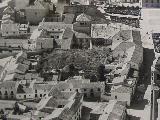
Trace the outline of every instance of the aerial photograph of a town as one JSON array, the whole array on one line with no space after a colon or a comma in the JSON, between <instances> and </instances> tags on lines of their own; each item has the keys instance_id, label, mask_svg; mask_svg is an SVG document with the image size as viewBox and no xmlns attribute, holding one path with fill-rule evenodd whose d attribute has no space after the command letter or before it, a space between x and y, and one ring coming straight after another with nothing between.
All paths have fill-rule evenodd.
<instances>
[{"instance_id":1,"label":"aerial photograph of a town","mask_svg":"<svg viewBox=\"0 0 160 120\"><path fill-rule=\"evenodd\" d=\"M0 0L0 120L160 120L160 0Z\"/></svg>"}]
</instances>

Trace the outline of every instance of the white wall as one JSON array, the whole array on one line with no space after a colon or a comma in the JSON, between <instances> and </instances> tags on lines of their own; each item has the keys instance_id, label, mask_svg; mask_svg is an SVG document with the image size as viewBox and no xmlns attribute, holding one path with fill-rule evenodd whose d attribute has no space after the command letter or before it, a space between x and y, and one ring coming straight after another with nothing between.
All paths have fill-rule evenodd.
<instances>
[{"instance_id":1,"label":"white wall","mask_svg":"<svg viewBox=\"0 0 160 120\"><path fill-rule=\"evenodd\" d=\"M121 101L127 101L127 105L130 106L131 98L131 94L129 93L120 93L114 92L111 94L111 98L115 100L115 97L116 95L117 97L117 99L116 100Z\"/></svg>"},{"instance_id":2,"label":"white wall","mask_svg":"<svg viewBox=\"0 0 160 120\"><path fill-rule=\"evenodd\" d=\"M32 24L39 24L39 22L41 22L45 16L46 16L49 11L46 9L36 9L29 8L25 9L25 11L26 21L30 22Z\"/></svg>"},{"instance_id":3,"label":"white wall","mask_svg":"<svg viewBox=\"0 0 160 120\"><path fill-rule=\"evenodd\" d=\"M7 91L8 95L8 99L15 99L16 97L16 89L14 88L8 88L2 87L0 90L2 94L1 97L1 99L5 99L5 91ZM13 97L11 97L11 91L13 91Z\"/></svg>"},{"instance_id":4,"label":"white wall","mask_svg":"<svg viewBox=\"0 0 160 120\"><path fill-rule=\"evenodd\" d=\"M28 4L29 6L29 0L14 0L15 2L15 6L17 10L22 9L24 9Z\"/></svg>"},{"instance_id":5,"label":"white wall","mask_svg":"<svg viewBox=\"0 0 160 120\"><path fill-rule=\"evenodd\" d=\"M16 99L20 99L18 100L25 99L33 99L34 98L34 94L16 94ZM23 97L26 95L26 98Z\"/></svg>"}]
</instances>

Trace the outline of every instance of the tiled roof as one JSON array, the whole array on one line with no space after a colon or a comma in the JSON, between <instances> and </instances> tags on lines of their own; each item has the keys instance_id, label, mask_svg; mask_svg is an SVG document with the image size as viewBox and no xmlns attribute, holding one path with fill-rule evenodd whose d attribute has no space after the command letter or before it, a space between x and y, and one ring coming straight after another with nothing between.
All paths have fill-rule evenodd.
<instances>
[{"instance_id":1,"label":"tiled roof","mask_svg":"<svg viewBox=\"0 0 160 120\"><path fill-rule=\"evenodd\" d=\"M8 116L7 114L7 119L10 120L29 120L30 118L26 116L22 115L17 115L9 114Z\"/></svg>"},{"instance_id":2,"label":"tiled roof","mask_svg":"<svg viewBox=\"0 0 160 120\"><path fill-rule=\"evenodd\" d=\"M3 81L10 81L14 80L15 76L14 78L15 74L9 74L7 75L6 75Z\"/></svg>"},{"instance_id":3,"label":"tiled roof","mask_svg":"<svg viewBox=\"0 0 160 120\"><path fill-rule=\"evenodd\" d=\"M41 22L39 25L39 29L51 30L54 29L62 29L71 28L72 29L73 28L73 24L66 24L63 22Z\"/></svg>"},{"instance_id":4,"label":"tiled roof","mask_svg":"<svg viewBox=\"0 0 160 120\"><path fill-rule=\"evenodd\" d=\"M139 65L140 63L141 61L142 63L143 57L143 47L138 45L137 44L133 53L133 55L131 59L131 62L135 63Z\"/></svg>"},{"instance_id":5,"label":"tiled roof","mask_svg":"<svg viewBox=\"0 0 160 120\"><path fill-rule=\"evenodd\" d=\"M57 87L60 91L64 91L69 88L70 88L70 83L62 82L60 82L56 85Z\"/></svg>"},{"instance_id":6,"label":"tiled roof","mask_svg":"<svg viewBox=\"0 0 160 120\"><path fill-rule=\"evenodd\" d=\"M76 21L80 22L80 21L84 22L82 21L88 21L86 22L91 21L92 21L92 17L88 15L85 14L85 13L81 13L83 14L78 15L76 19Z\"/></svg>"},{"instance_id":7,"label":"tiled roof","mask_svg":"<svg viewBox=\"0 0 160 120\"><path fill-rule=\"evenodd\" d=\"M1 30L7 32L19 32L19 25L14 23L12 24L2 24L1 26Z\"/></svg>"},{"instance_id":8,"label":"tiled roof","mask_svg":"<svg viewBox=\"0 0 160 120\"><path fill-rule=\"evenodd\" d=\"M69 99L75 92L62 91L61 93L63 94L63 99Z\"/></svg>"},{"instance_id":9,"label":"tiled roof","mask_svg":"<svg viewBox=\"0 0 160 120\"><path fill-rule=\"evenodd\" d=\"M19 70L24 73L26 72L29 66L27 65L22 64L18 64L17 69L18 70Z\"/></svg>"},{"instance_id":10,"label":"tiled roof","mask_svg":"<svg viewBox=\"0 0 160 120\"><path fill-rule=\"evenodd\" d=\"M124 51L124 52L128 49L134 46L135 44L131 42L123 42L121 43L115 48L113 52L117 52Z\"/></svg>"},{"instance_id":11,"label":"tiled roof","mask_svg":"<svg viewBox=\"0 0 160 120\"><path fill-rule=\"evenodd\" d=\"M3 88L1 87L6 88L16 88L16 86L17 82L15 81L5 81L7 82L3 82L0 84L0 88Z\"/></svg>"},{"instance_id":12,"label":"tiled roof","mask_svg":"<svg viewBox=\"0 0 160 120\"><path fill-rule=\"evenodd\" d=\"M67 81L73 85L73 88L102 88L104 85L100 82L88 82L90 83L87 82L83 82L83 80L74 80L76 81L72 80L74 81Z\"/></svg>"},{"instance_id":13,"label":"tiled roof","mask_svg":"<svg viewBox=\"0 0 160 120\"><path fill-rule=\"evenodd\" d=\"M132 32L133 42L137 45L138 45L142 46L141 35L140 31L137 31L133 30Z\"/></svg>"},{"instance_id":14,"label":"tiled roof","mask_svg":"<svg viewBox=\"0 0 160 120\"><path fill-rule=\"evenodd\" d=\"M3 71L4 67L0 66L0 76Z\"/></svg>"},{"instance_id":15,"label":"tiled roof","mask_svg":"<svg viewBox=\"0 0 160 120\"><path fill-rule=\"evenodd\" d=\"M3 10L3 13L7 12L8 13L14 13L14 10L9 6L7 7Z\"/></svg>"},{"instance_id":16,"label":"tiled roof","mask_svg":"<svg viewBox=\"0 0 160 120\"><path fill-rule=\"evenodd\" d=\"M40 2L36 2L36 4L32 5L29 6L24 9L46 9Z\"/></svg>"},{"instance_id":17,"label":"tiled roof","mask_svg":"<svg viewBox=\"0 0 160 120\"><path fill-rule=\"evenodd\" d=\"M52 97L51 97L48 102L47 101L46 107L50 107L55 108L58 106L58 102L56 98Z\"/></svg>"},{"instance_id":18,"label":"tiled roof","mask_svg":"<svg viewBox=\"0 0 160 120\"><path fill-rule=\"evenodd\" d=\"M23 90L17 90L17 94L32 94L33 93L33 89L31 88L23 88Z\"/></svg>"},{"instance_id":19,"label":"tiled roof","mask_svg":"<svg viewBox=\"0 0 160 120\"><path fill-rule=\"evenodd\" d=\"M109 115L108 119L106 120L120 120L124 114L124 113L126 109L126 103L124 102L118 101L114 106L112 111Z\"/></svg>"},{"instance_id":20,"label":"tiled roof","mask_svg":"<svg viewBox=\"0 0 160 120\"><path fill-rule=\"evenodd\" d=\"M78 93L77 93L75 97L75 100L71 106L70 110L68 107L66 108L65 109L60 115L58 118L64 120L71 120L71 119L75 113L79 108L82 103L80 101L82 97L82 94Z\"/></svg>"},{"instance_id":21,"label":"tiled roof","mask_svg":"<svg viewBox=\"0 0 160 120\"><path fill-rule=\"evenodd\" d=\"M63 37L61 44L61 48L64 49L70 49L71 47L73 36L74 34L71 28L66 28L64 32Z\"/></svg>"},{"instance_id":22,"label":"tiled roof","mask_svg":"<svg viewBox=\"0 0 160 120\"><path fill-rule=\"evenodd\" d=\"M58 88L59 87L53 86L48 95L53 97L54 98L58 99L63 98L63 94L61 92Z\"/></svg>"},{"instance_id":23,"label":"tiled roof","mask_svg":"<svg viewBox=\"0 0 160 120\"><path fill-rule=\"evenodd\" d=\"M50 91L53 86L54 85L44 84L36 84L36 82L33 86L33 89L40 90L45 90Z\"/></svg>"},{"instance_id":24,"label":"tiled roof","mask_svg":"<svg viewBox=\"0 0 160 120\"><path fill-rule=\"evenodd\" d=\"M63 21L65 24L72 24L74 21L75 15L73 14L65 14L65 17Z\"/></svg>"},{"instance_id":25,"label":"tiled roof","mask_svg":"<svg viewBox=\"0 0 160 120\"><path fill-rule=\"evenodd\" d=\"M76 39L77 38L92 38L90 36L85 33L75 32Z\"/></svg>"},{"instance_id":26,"label":"tiled roof","mask_svg":"<svg viewBox=\"0 0 160 120\"><path fill-rule=\"evenodd\" d=\"M118 87L118 88L113 90L113 92L124 93L132 93L132 88L125 86L120 86L122 87Z\"/></svg>"}]
</instances>

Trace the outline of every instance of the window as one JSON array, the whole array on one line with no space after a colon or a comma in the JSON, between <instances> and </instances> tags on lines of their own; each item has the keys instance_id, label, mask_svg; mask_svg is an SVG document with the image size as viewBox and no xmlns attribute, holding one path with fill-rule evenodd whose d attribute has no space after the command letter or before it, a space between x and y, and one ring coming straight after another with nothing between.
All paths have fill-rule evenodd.
<instances>
[{"instance_id":1,"label":"window","mask_svg":"<svg viewBox=\"0 0 160 120\"><path fill-rule=\"evenodd\" d=\"M37 15L37 12L35 12L35 15Z\"/></svg>"},{"instance_id":2,"label":"window","mask_svg":"<svg viewBox=\"0 0 160 120\"><path fill-rule=\"evenodd\" d=\"M24 99L26 99L26 95L24 95Z\"/></svg>"},{"instance_id":3,"label":"window","mask_svg":"<svg viewBox=\"0 0 160 120\"><path fill-rule=\"evenodd\" d=\"M78 89L76 89L76 92L78 92Z\"/></svg>"},{"instance_id":4,"label":"window","mask_svg":"<svg viewBox=\"0 0 160 120\"><path fill-rule=\"evenodd\" d=\"M5 99L8 99L8 95L7 96L6 94Z\"/></svg>"},{"instance_id":5,"label":"window","mask_svg":"<svg viewBox=\"0 0 160 120\"><path fill-rule=\"evenodd\" d=\"M83 90L86 91L86 89Z\"/></svg>"},{"instance_id":6,"label":"window","mask_svg":"<svg viewBox=\"0 0 160 120\"><path fill-rule=\"evenodd\" d=\"M7 91L5 91L5 95L8 95Z\"/></svg>"},{"instance_id":7,"label":"window","mask_svg":"<svg viewBox=\"0 0 160 120\"><path fill-rule=\"evenodd\" d=\"M117 99L117 96L115 96L115 99Z\"/></svg>"},{"instance_id":8,"label":"window","mask_svg":"<svg viewBox=\"0 0 160 120\"><path fill-rule=\"evenodd\" d=\"M40 97L42 97L42 94L40 94Z\"/></svg>"},{"instance_id":9,"label":"window","mask_svg":"<svg viewBox=\"0 0 160 120\"><path fill-rule=\"evenodd\" d=\"M60 36L57 36L57 40L59 37Z\"/></svg>"},{"instance_id":10,"label":"window","mask_svg":"<svg viewBox=\"0 0 160 120\"><path fill-rule=\"evenodd\" d=\"M86 92L85 94L84 92L84 98L88 97L87 96Z\"/></svg>"},{"instance_id":11,"label":"window","mask_svg":"<svg viewBox=\"0 0 160 120\"><path fill-rule=\"evenodd\" d=\"M85 25L85 23L81 22L80 25Z\"/></svg>"},{"instance_id":12,"label":"window","mask_svg":"<svg viewBox=\"0 0 160 120\"><path fill-rule=\"evenodd\" d=\"M8 32L5 33L8 34Z\"/></svg>"},{"instance_id":13,"label":"window","mask_svg":"<svg viewBox=\"0 0 160 120\"><path fill-rule=\"evenodd\" d=\"M98 91L101 91L100 87L99 89L98 87Z\"/></svg>"},{"instance_id":14,"label":"window","mask_svg":"<svg viewBox=\"0 0 160 120\"><path fill-rule=\"evenodd\" d=\"M37 94L35 94L35 97L37 97Z\"/></svg>"},{"instance_id":15,"label":"window","mask_svg":"<svg viewBox=\"0 0 160 120\"><path fill-rule=\"evenodd\" d=\"M58 108L63 108L65 106L63 105L58 105Z\"/></svg>"},{"instance_id":16,"label":"window","mask_svg":"<svg viewBox=\"0 0 160 120\"><path fill-rule=\"evenodd\" d=\"M90 94L90 97L94 97L94 93L92 91Z\"/></svg>"},{"instance_id":17,"label":"window","mask_svg":"<svg viewBox=\"0 0 160 120\"><path fill-rule=\"evenodd\" d=\"M37 93L37 90L35 90L35 93Z\"/></svg>"},{"instance_id":18,"label":"window","mask_svg":"<svg viewBox=\"0 0 160 120\"><path fill-rule=\"evenodd\" d=\"M12 90L11 93L12 96L14 94Z\"/></svg>"},{"instance_id":19,"label":"window","mask_svg":"<svg viewBox=\"0 0 160 120\"><path fill-rule=\"evenodd\" d=\"M93 89L91 89L90 92L93 92Z\"/></svg>"},{"instance_id":20,"label":"window","mask_svg":"<svg viewBox=\"0 0 160 120\"><path fill-rule=\"evenodd\" d=\"M15 32L12 33L15 34Z\"/></svg>"}]
</instances>

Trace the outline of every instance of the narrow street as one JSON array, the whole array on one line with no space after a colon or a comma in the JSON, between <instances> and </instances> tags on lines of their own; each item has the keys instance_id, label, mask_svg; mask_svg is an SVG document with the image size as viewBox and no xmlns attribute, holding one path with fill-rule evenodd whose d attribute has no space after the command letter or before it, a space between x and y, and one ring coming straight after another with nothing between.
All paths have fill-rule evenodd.
<instances>
[{"instance_id":1,"label":"narrow street","mask_svg":"<svg viewBox=\"0 0 160 120\"><path fill-rule=\"evenodd\" d=\"M151 67L155 58L154 49L152 38L151 34L152 34L153 31L158 31L158 27L155 27L155 21L160 18L160 17L158 18L156 13L157 11L158 10L154 10L155 13L153 15L151 9L142 9L142 20L140 26L141 26L141 30L142 40L144 51L144 59L143 57L144 64L144 68L143 72L145 73L144 76L145 76L143 82L142 80L142 84L144 84L146 88L146 90L143 97L143 100L138 102L139 103L133 103L129 109L127 111L131 118L130 120L150 120L150 113L151 107L150 103L151 99ZM149 16L152 14L153 16Z\"/></svg>"}]
</instances>

